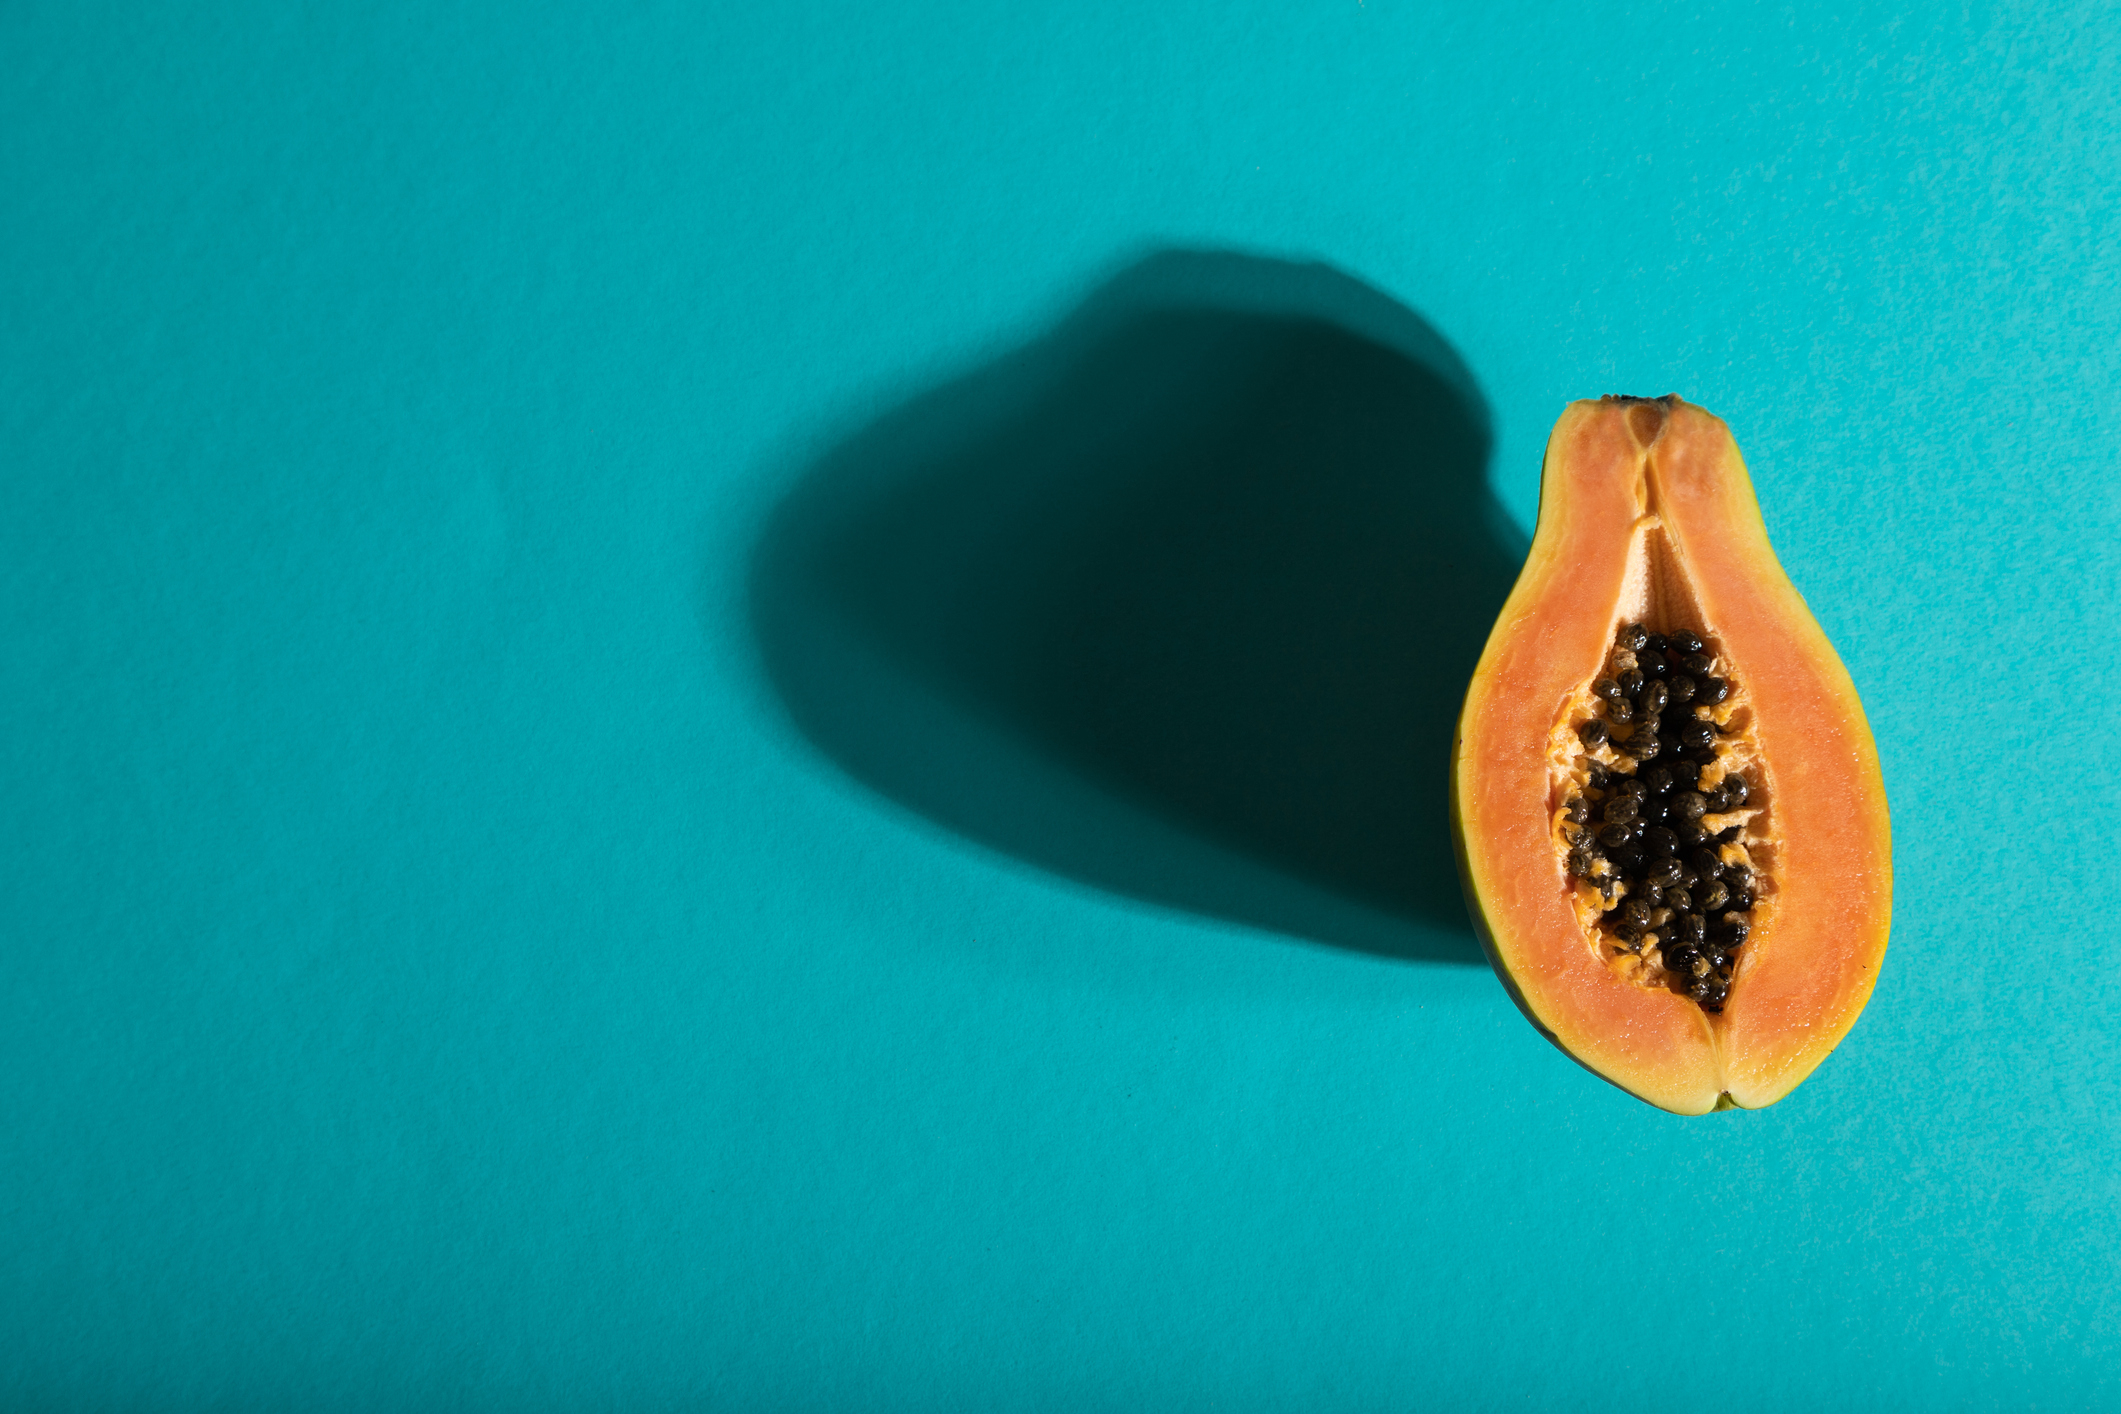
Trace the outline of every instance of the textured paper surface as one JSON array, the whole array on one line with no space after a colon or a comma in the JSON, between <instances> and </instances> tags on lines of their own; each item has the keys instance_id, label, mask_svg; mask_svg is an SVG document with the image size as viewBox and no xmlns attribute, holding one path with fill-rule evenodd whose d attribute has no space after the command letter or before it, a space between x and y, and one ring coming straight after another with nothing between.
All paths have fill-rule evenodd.
<instances>
[{"instance_id":1,"label":"textured paper surface","mask_svg":"<svg viewBox=\"0 0 2121 1414\"><path fill-rule=\"evenodd\" d=\"M1345 5L120 7L10 5L0 24L0 1060L0 1404L15 1409L2115 1408L2121 1327L2112 784L2117 629L2121 31L2097 7L1440 6ZM1774 1110L1677 1121L1604 1086L1539 1040L1474 956L1440 847L1441 723L1533 517L1542 440L1568 398L1671 390L1724 415L1744 447L1779 554L1849 665L1879 736L1897 838L1894 942L1869 1012L1812 1081Z\"/></svg>"}]
</instances>

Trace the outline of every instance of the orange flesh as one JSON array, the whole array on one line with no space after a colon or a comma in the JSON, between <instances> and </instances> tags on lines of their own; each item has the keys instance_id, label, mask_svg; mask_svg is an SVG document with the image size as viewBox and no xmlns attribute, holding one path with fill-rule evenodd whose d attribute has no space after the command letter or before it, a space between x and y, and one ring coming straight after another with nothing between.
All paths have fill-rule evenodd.
<instances>
[{"instance_id":1,"label":"orange flesh","mask_svg":"<svg viewBox=\"0 0 2121 1414\"><path fill-rule=\"evenodd\" d=\"M1849 676L1771 552L1744 465L1725 424L1700 409L1672 400L1573 403L1549 440L1536 542L1470 686L1452 762L1453 809L1468 897L1498 970L1533 1023L1588 1068L1655 1105L1682 1113L1771 1104L1796 1087L1846 1033L1869 996L1885 948L1890 912L1890 840L1886 804L1871 735ZM1636 618L1656 629L1691 627L1710 639L1750 707L1748 772L1763 808L1748 840L1769 881L1720 1016L1612 965L1582 916L1554 828L1565 785L1550 763L1573 747L1572 724L1609 655L1617 626Z\"/></svg>"}]
</instances>

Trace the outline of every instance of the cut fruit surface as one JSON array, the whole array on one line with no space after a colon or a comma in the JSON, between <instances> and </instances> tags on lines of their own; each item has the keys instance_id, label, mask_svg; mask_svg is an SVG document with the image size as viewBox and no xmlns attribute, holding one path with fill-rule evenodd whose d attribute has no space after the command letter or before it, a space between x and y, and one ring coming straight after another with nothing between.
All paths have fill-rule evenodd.
<instances>
[{"instance_id":1,"label":"cut fruit surface","mask_svg":"<svg viewBox=\"0 0 2121 1414\"><path fill-rule=\"evenodd\" d=\"M1680 1113L1769 1105L1794 1089L1845 1035L1873 990L1889 931L1891 875L1888 813L1873 740L1849 675L1773 554L1742 459L1724 423L1671 396L1576 402L1562 416L1547 447L1536 540L1471 682L1454 744L1451 787L1454 834L1470 910L1494 966L1534 1026L1589 1069L1654 1105Z\"/></svg>"}]
</instances>

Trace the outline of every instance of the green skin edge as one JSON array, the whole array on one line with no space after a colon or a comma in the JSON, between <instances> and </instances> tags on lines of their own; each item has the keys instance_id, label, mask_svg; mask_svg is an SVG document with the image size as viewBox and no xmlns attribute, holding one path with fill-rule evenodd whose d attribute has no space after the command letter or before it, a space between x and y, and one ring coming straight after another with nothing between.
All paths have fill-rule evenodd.
<instances>
[{"instance_id":1,"label":"green skin edge","mask_svg":"<svg viewBox=\"0 0 2121 1414\"><path fill-rule=\"evenodd\" d=\"M1473 884L1468 850L1462 825L1457 766L1463 739L1462 723L1454 733L1449 762L1451 832L1459 879L1470 923L1490 965L1517 1007L1538 1033L1565 1056L1598 1079L1629 1096L1671 1114L1694 1117L1656 1105L1615 1082L1575 1056L1533 1010L1504 963L1492 937ZM1728 1092L1723 1092L1710 1113L1744 1109Z\"/></svg>"}]
</instances>

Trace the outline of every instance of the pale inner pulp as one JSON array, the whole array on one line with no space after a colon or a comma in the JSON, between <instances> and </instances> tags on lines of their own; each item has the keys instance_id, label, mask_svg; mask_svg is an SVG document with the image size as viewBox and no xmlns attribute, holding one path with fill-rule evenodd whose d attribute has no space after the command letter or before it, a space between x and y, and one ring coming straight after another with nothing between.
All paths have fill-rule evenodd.
<instances>
[{"instance_id":1,"label":"pale inner pulp","mask_svg":"<svg viewBox=\"0 0 2121 1414\"><path fill-rule=\"evenodd\" d=\"M1609 634L1606 661L1569 698L1550 735L1549 802L1553 849L1569 886L1586 947L1617 975L1644 987L1670 989L1690 996L1709 1013L1719 1013L1760 949L1773 903L1777 842L1772 832L1772 784L1758 749L1746 684L1721 652L1714 625L1705 621L1656 515L1644 515L1636 525L1627 575ZM1618 709L1598 691L1632 682L1631 671L1677 692L1677 678L1691 681L1697 698L1715 695L1702 687L1710 678L1722 681L1722 701L1667 703L1657 719L1658 752L1644 761L1628 751L1647 732L1644 722L1615 723L1614 717L1641 714L1633 703ZM1708 673L1687 671L1684 652L1668 653L1661 677L1648 659L1657 639L1638 653L1621 638L1634 626L1687 647L1684 633L1698 637ZM1689 720L1711 724L1714 738L1705 744L1681 745ZM1694 802L1673 802L1689 789L1704 797L1699 817L1682 819ZM1628 844L1611 845L1612 823L1633 827ZM1660 794L1660 765L1682 781ZM1636 811L1610 804L1623 793L1639 797ZM1675 887L1662 883L1673 871L1660 860L1677 860L1680 873Z\"/></svg>"}]
</instances>

